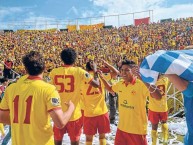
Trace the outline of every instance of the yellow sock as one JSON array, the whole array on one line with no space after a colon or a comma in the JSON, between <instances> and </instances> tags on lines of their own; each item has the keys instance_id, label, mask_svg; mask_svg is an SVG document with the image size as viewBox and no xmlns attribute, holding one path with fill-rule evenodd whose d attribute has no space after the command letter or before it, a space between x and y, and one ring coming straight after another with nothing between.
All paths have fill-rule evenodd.
<instances>
[{"instance_id":1,"label":"yellow sock","mask_svg":"<svg viewBox=\"0 0 193 145\"><path fill-rule=\"evenodd\" d=\"M152 145L156 145L157 141L157 138L158 134L156 130L152 130L151 133L152 141Z\"/></svg>"},{"instance_id":2,"label":"yellow sock","mask_svg":"<svg viewBox=\"0 0 193 145\"><path fill-rule=\"evenodd\" d=\"M92 145L92 142L86 141L86 145Z\"/></svg>"},{"instance_id":3,"label":"yellow sock","mask_svg":"<svg viewBox=\"0 0 193 145\"><path fill-rule=\"evenodd\" d=\"M106 139L105 138L103 139L99 139L100 143L100 145L106 145Z\"/></svg>"},{"instance_id":4,"label":"yellow sock","mask_svg":"<svg viewBox=\"0 0 193 145\"><path fill-rule=\"evenodd\" d=\"M4 136L5 136L4 126L1 122L0 125L0 131L3 137Z\"/></svg>"},{"instance_id":5,"label":"yellow sock","mask_svg":"<svg viewBox=\"0 0 193 145\"><path fill-rule=\"evenodd\" d=\"M164 123L163 125L162 123L162 135L164 143L167 143L168 139L168 124Z\"/></svg>"}]
</instances>

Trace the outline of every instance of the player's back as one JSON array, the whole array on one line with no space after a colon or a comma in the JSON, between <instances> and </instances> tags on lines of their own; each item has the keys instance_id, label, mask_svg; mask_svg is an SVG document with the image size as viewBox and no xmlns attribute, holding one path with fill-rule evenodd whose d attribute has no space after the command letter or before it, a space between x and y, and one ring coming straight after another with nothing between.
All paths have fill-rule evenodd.
<instances>
[{"instance_id":1,"label":"player's back","mask_svg":"<svg viewBox=\"0 0 193 145\"><path fill-rule=\"evenodd\" d=\"M91 81L92 78L89 73L82 69L83 68L68 66L70 67L61 67L53 69L50 74L51 82L51 83L55 85L59 93L61 98L61 102L63 111L66 111L67 109L67 105L64 103L67 102L72 101L76 107L74 112L70 120L71 121L76 120L81 117L80 97L81 89L84 85L90 81Z\"/></svg>"},{"instance_id":2,"label":"player's back","mask_svg":"<svg viewBox=\"0 0 193 145\"><path fill-rule=\"evenodd\" d=\"M105 100L105 88L101 80L100 83L100 87L98 88L93 87L91 84L87 83L85 83L85 87L83 88L82 88L81 92L83 96L84 110L84 115L87 117L92 117L102 115L108 112L107 106ZM92 71L88 73L93 76L94 75Z\"/></svg>"},{"instance_id":3,"label":"player's back","mask_svg":"<svg viewBox=\"0 0 193 145\"><path fill-rule=\"evenodd\" d=\"M19 145L17 144L24 145L53 145L54 143L52 136L53 135L52 130L52 128L49 115L48 116L49 106L47 105L50 100L48 97L55 91L55 87L40 80L22 79L24 80L20 80L16 83L12 84L8 87L6 91L7 95L8 108L10 108L10 117L12 129L11 131L12 137L12 144Z\"/></svg>"},{"instance_id":4,"label":"player's back","mask_svg":"<svg viewBox=\"0 0 193 145\"><path fill-rule=\"evenodd\" d=\"M158 112L166 112L168 110L167 101L167 89L169 82L169 81L167 77L161 77L161 79L160 77L156 83L156 85L159 89L162 96L161 100L160 98L159 100L151 97L149 97L149 108L151 111Z\"/></svg>"}]
</instances>

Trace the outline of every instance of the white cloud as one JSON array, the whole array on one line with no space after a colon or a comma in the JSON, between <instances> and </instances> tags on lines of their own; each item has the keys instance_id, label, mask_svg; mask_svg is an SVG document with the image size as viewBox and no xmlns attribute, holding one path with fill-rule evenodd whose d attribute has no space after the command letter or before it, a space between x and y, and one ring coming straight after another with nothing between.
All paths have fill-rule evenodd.
<instances>
[{"instance_id":1,"label":"white cloud","mask_svg":"<svg viewBox=\"0 0 193 145\"><path fill-rule=\"evenodd\" d=\"M91 11L87 10L89 11L84 11L82 14L81 19L78 19L78 24L84 24L85 26L85 24L89 25L92 24L103 23L104 21L104 17L95 17L95 13L92 11Z\"/></svg>"},{"instance_id":2,"label":"white cloud","mask_svg":"<svg viewBox=\"0 0 193 145\"><path fill-rule=\"evenodd\" d=\"M95 15L96 14L92 11L86 10L88 11L84 11L82 14L83 19L84 18L89 17L91 17Z\"/></svg>"},{"instance_id":3,"label":"white cloud","mask_svg":"<svg viewBox=\"0 0 193 145\"><path fill-rule=\"evenodd\" d=\"M155 6L160 5L166 0L121 0L117 1L113 0L92 0L94 4L94 5L102 7L106 10L104 13L105 14L123 13L130 13L138 11L148 10L147 7L149 7L153 5Z\"/></svg>"},{"instance_id":4,"label":"white cloud","mask_svg":"<svg viewBox=\"0 0 193 145\"><path fill-rule=\"evenodd\" d=\"M13 15L15 13L20 13L24 11L24 8L20 7L0 7L0 20L8 16L9 15Z\"/></svg>"},{"instance_id":5,"label":"white cloud","mask_svg":"<svg viewBox=\"0 0 193 145\"><path fill-rule=\"evenodd\" d=\"M73 6L66 13L70 18L70 13L74 13L76 15L80 17L86 18L87 17L106 16L106 17L82 19L78 19L78 24L92 24L104 22L107 25L121 26L126 25L133 24L133 12L146 11L142 13L135 13L134 18L150 17L155 22L161 19L172 18L174 19L188 17L192 16L193 12L193 2L188 4L175 4L168 6L166 2L170 0L111 0L88 0L93 3L92 9L85 10L80 14L81 8ZM15 18L14 20L18 19L14 17L14 14L25 15L26 18L22 19L22 20L26 26L29 21L28 25L32 25L37 28L54 28L52 27L64 28L68 24L77 24L76 18L71 18L71 21L67 20L57 21L57 15L55 18L45 17L43 13L41 16L37 16L35 11L33 11L33 7L39 7L35 5L31 7L0 7L0 21L6 20L7 17ZM17 25L23 25L22 22L13 22ZM126 13L132 13L130 14L116 16L119 14L124 14ZM1 24L0 27L6 27ZM147 11L152 10L154 11Z\"/></svg>"},{"instance_id":6,"label":"white cloud","mask_svg":"<svg viewBox=\"0 0 193 145\"><path fill-rule=\"evenodd\" d=\"M57 19L55 18L46 17L42 16L36 16L34 12L29 10L33 7L1 7L0 10L0 21L4 21L3 22L2 24L1 22L0 29L14 29L12 30L21 29L42 29L59 28L62 24L63 29L64 27L66 24L67 23L57 21ZM2 20L9 16L14 16L14 14L21 14L22 15L24 12L26 16L27 17L21 20L14 19L14 21L9 21L7 22Z\"/></svg>"},{"instance_id":7,"label":"white cloud","mask_svg":"<svg viewBox=\"0 0 193 145\"><path fill-rule=\"evenodd\" d=\"M152 15L152 12L149 13L150 8L154 7L155 8L156 8L163 4L165 0L121 0L117 1L113 0L91 0L95 6L103 7L102 8L102 10L98 12L96 12L102 16L114 15L123 14L127 14L125 15L113 16L105 17L105 19L104 21L106 25L113 25L117 26L128 25L133 24L133 17L135 18L148 17ZM132 12L138 12L141 11L147 11L142 13L137 13L133 16ZM130 13L132 14L129 14Z\"/></svg>"},{"instance_id":8,"label":"white cloud","mask_svg":"<svg viewBox=\"0 0 193 145\"><path fill-rule=\"evenodd\" d=\"M173 5L172 7L166 8L161 8L161 7L159 8L154 10L154 18L155 22L156 22L161 19L167 18L171 18L175 19L180 18L192 17L193 15L192 16L193 12L193 4L184 4L182 5Z\"/></svg>"},{"instance_id":9,"label":"white cloud","mask_svg":"<svg viewBox=\"0 0 193 145\"><path fill-rule=\"evenodd\" d=\"M40 17L32 16L28 18L27 18L22 22L17 25L22 25L22 24L24 25L20 27L23 27L25 29L46 29L55 28L59 27L59 22L54 18L45 17L39 16Z\"/></svg>"},{"instance_id":10,"label":"white cloud","mask_svg":"<svg viewBox=\"0 0 193 145\"><path fill-rule=\"evenodd\" d=\"M64 26L65 24L58 21L54 18L42 17L43 16L38 17L34 16L33 12L29 13L29 15L30 16L25 19L21 21L14 21L14 24L13 22L5 23L3 23L5 24L0 26L0 29L14 29L12 30L21 29L45 29L56 28L60 28L62 24L64 28Z\"/></svg>"},{"instance_id":11,"label":"white cloud","mask_svg":"<svg viewBox=\"0 0 193 145\"><path fill-rule=\"evenodd\" d=\"M117 1L113 0L89 0L92 1L95 6L99 6L103 8L100 12L96 12L104 16L128 13L138 12L142 11L146 11L147 12L139 13L135 13L134 18L150 17L148 16L150 16L152 21L156 22L161 19L172 18L174 19L179 18L189 17L192 16L193 12L193 3L191 4L182 4L178 5L173 4L173 5L169 7L165 7L167 6L167 0L121 0ZM107 25L112 24L116 25L116 26L132 24L133 22L133 17L132 13L127 15L120 15L118 19L118 16L106 17L106 21ZM148 10L154 10L149 12Z\"/></svg>"}]
</instances>

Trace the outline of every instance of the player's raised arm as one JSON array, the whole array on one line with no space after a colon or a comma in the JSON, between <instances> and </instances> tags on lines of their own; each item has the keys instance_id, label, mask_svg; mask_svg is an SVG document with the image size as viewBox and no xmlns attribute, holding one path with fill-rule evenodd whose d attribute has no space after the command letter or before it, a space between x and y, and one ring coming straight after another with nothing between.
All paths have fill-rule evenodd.
<instances>
[{"instance_id":1,"label":"player's raised arm","mask_svg":"<svg viewBox=\"0 0 193 145\"><path fill-rule=\"evenodd\" d=\"M182 91L186 90L186 89L188 85L188 81L185 80L181 78L175 74L165 74L166 78L167 76L168 78L173 85L174 83L174 86L180 91Z\"/></svg>"},{"instance_id":2,"label":"player's raised arm","mask_svg":"<svg viewBox=\"0 0 193 145\"><path fill-rule=\"evenodd\" d=\"M97 66L95 62L91 61L90 64L94 73L94 78L90 83L93 87L97 88L101 85L100 84L97 72Z\"/></svg>"},{"instance_id":3,"label":"player's raised arm","mask_svg":"<svg viewBox=\"0 0 193 145\"><path fill-rule=\"evenodd\" d=\"M98 73L104 85L106 90L110 92L113 92L112 87L110 84L110 82L109 84L107 80L105 80L103 73L100 71L98 71Z\"/></svg>"},{"instance_id":4,"label":"player's raised arm","mask_svg":"<svg viewBox=\"0 0 193 145\"><path fill-rule=\"evenodd\" d=\"M162 96L159 89L154 85L150 85L150 84L144 82L144 83L149 90L150 93L153 98L160 99L162 98ZM139 72L139 66L135 65L137 66L133 66L131 70L133 74L139 78L141 80L142 80Z\"/></svg>"},{"instance_id":5,"label":"player's raised arm","mask_svg":"<svg viewBox=\"0 0 193 145\"><path fill-rule=\"evenodd\" d=\"M112 78L117 77L117 75L121 74L120 73L117 69L104 60L101 60L106 67L109 67L107 68L111 71L110 72Z\"/></svg>"}]
</instances>

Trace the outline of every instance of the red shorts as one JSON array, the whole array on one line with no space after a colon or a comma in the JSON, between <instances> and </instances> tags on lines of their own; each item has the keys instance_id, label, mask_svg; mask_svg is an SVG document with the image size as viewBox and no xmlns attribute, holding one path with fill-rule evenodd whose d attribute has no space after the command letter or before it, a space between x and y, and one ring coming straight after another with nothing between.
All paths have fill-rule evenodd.
<instances>
[{"instance_id":1,"label":"red shorts","mask_svg":"<svg viewBox=\"0 0 193 145\"><path fill-rule=\"evenodd\" d=\"M166 122L168 118L168 112L156 112L149 110L148 111L148 120L153 124L158 124L160 120L160 122Z\"/></svg>"},{"instance_id":2,"label":"red shorts","mask_svg":"<svg viewBox=\"0 0 193 145\"><path fill-rule=\"evenodd\" d=\"M147 142L146 135L131 134L129 133L124 132L118 129L117 130L115 140L115 145L147 145Z\"/></svg>"},{"instance_id":3,"label":"red shorts","mask_svg":"<svg viewBox=\"0 0 193 145\"><path fill-rule=\"evenodd\" d=\"M80 119L73 121L69 121L64 128L60 129L58 128L54 125L53 129L54 133L54 139L58 141L61 141L63 139L63 135L66 133L68 133L68 137L69 136L71 141L79 141L83 124L82 121L82 116Z\"/></svg>"},{"instance_id":4,"label":"red shorts","mask_svg":"<svg viewBox=\"0 0 193 145\"><path fill-rule=\"evenodd\" d=\"M97 132L97 130L99 134L109 133L110 131L110 124L109 117L108 113L98 116L94 117L84 117L84 134L89 135L95 135Z\"/></svg>"}]
</instances>

